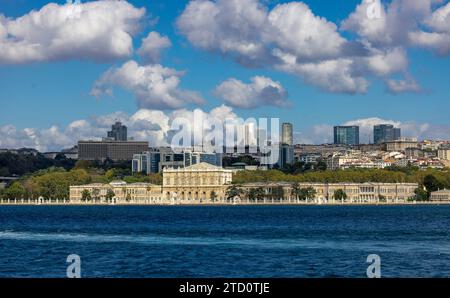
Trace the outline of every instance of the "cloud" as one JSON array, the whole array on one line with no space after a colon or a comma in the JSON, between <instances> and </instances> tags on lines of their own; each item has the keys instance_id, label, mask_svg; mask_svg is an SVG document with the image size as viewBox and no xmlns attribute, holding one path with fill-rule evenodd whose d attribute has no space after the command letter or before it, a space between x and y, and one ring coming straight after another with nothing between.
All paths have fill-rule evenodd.
<instances>
[{"instance_id":1,"label":"cloud","mask_svg":"<svg viewBox=\"0 0 450 298\"><path fill-rule=\"evenodd\" d=\"M21 130L11 125L7 125L0 127L0 148L17 148L28 147L35 148L39 150L50 148L58 147L62 145L64 146L70 143L70 138L62 132L60 130L57 126L52 126L49 128L40 130L33 128L26 128Z\"/></svg>"},{"instance_id":2,"label":"cloud","mask_svg":"<svg viewBox=\"0 0 450 298\"><path fill-rule=\"evenodd\" d=\"M310 9L306 4L299 2L291 2L286 4L278 5L267 16L271 29L270 35L266 39L275 43L278 48L286 52L294 55L301 61L313 59L330 59L342 56L343 45L347 42L337 31L337 26L333 23L328 21L322 17L314 15Z\"/></svg>"},{"instance_id":3,"label":"cloud","mask_svg":"<svg viewBox=\"0 0 450 298\"><path fill-rule=\"evenodd\" d=\"M387 85L388 91L394 94L402 93L407 92L412 92L417 93L422 91L421 87L420 87L414 79L410 78L405 78L407 79L395 80L391 79L387 81Z\"/></svg>"},{"instance_id":4,"label":"cloud","mask_svg":"<svg viewBox=\"0 0 450 298\"><path fill-rule=\"evenodd\" d=\"M53 126L41 129L33 128L19 129L12 125L0 126L0 148L19 148L23 147L34 148L42 152L59 150L71 147L76 144L78 140L99 140L104 137L115 121L120 121L128 127L128 135L136 140L149 141L150 146L169 146L175 131L171 130L171 126L174 120L181 118L188 120L197 135L202 135L201 127L193 125L194 121L201 117L205 126L211 126L217 120L238 120L238 116L230 106L222 105L207 111L196 109L192 110L180 109L168 112L146 109L141 109L132 115L122 112L118 112L100 116L94 116L87 119L80 119L72 122L65 127ZM342 125L360 125L361 142L368 143L373 141L373 126L379 124L391 124L402 129L402 135L406 137L416 137L420 140L428 139L441 140L450 140L450 125L442 125L426 123L420 123L413 121L401 121L384 119L377 117L372 117L347 121ZM307 144L333 143L333 126L329 124L319 124L306 129L301 132L296 131L294 135L296 143Z\"/></svg>"},{"instance_id":5,"label":"cloud","mask_svg":"<svg viewBox=\"0 0 450 298\"><path fill-rule=\"evenodd\" d=\"M61 5L53 3L47 4L38 11L34 10L17 18L8 18L0 14L0 64L16 64L34 62L67 60L72 59L83 59L99 61L109 61L130 56L133 52L132 37L138 30L140 21L145 17L145 8L139 9L125 1L93 1L84 3L68 3Z\"/></svg>"},{"instance_id":6,"label":"cloud","mask_svg":"<svg viewBox=\"0 0 450 298\"><path fill-rule=\"evenodd\" d=\"M414 46L421 47L435 52L440 55L448 55L450 52L450 29L449 25L450 19L450 2L433 10L434 7L442 3L442 0L394 0L386 5L382 4L380 0L369 1L363 0L349 17L341 23L341 29L355 32L374 46L379 47L409 47ZM378 7L378 16L371 18L368 17L368 9L375 6Z\"/></svg>"},{"instance_id":7,"label":"cloud","mask_svg":"<svg viewBox=\"0 0 450 298\"><path fill-rule=\"evenodd\" d=\"M416 0L409 2L394 0L388 11L380 4L380 18L372 20L367 17L368 4L364 0L340 27L323 17L314 14L306 4L301 2L292 2L276 5L272 10L256 0L219 0L215 1L201 0L191 0L177 20L177 28L193 46L211 52L220 54L230 58L247 67L267 67L297 76L305 82L328 92L354 94L367 92L370 82L368 78L373 75L385 80L392 74L404 74L408 67L407 53L401 42L396 42L405 38L402 33L386 28L393 23L394 15L406 23L407 15L424 18L430 10L428 6ZM348 39L341 34L340 30L356 31L362 38ZM412 24L407 24L408 28L413 28Z\"/></svg>"},{"instance_id":8,"label":"cloud","mask_svg":"<svg viewBox=\"0 0 450 298\"><path fill-rule=\"evenodd\" d=\"M373 143L373 126L381 124L390 124L401 129L402 136L407 137L413 137L419 140L431 139L436 140L448 140L450 137L450 125L444 125L425 123L419 123L415 121L401 121L385 119L376 117L357 119L344 122L342 125L356 125L360 127L360 139L361 143ZM297 142L304 144L316 144L333 143L333 125L329 124L319 124L304 130L306 133L297 133Z\"/></svg>"},{"instance_id":9,"label":"cloud","mask_svg":"<svg viewBox=\"0 0 450 298\"><path fill-rule=\"evenodd\" d=\"M206 123L212 123L216 119L224 120L237 118L237 116L230 107L223 105L212 109L208 112L200 109L191 110L183 109L176 110L169 112L165 112L157 110L141 109L132 115L122 112L118 112L106 115L98 116L94 116L88 119L80 119L72 122L65 127L52 126L44 129L30 128L19 129L11 125L0 126L0 148L19 148L23 147L34 148L43 152L48 151L55 151L74 146L78 140L99 140L104 137L115 121L120 121L128 127L128 136L138 140L149 141L150 146L166 146L170 144L171 138L174 133L171 129L171 125L174 119L182 117L189 120L192 124L195 118L201 116Z\"/></svg>"},{"instance_id":10,"label":"cloud","mask_svg":"<svg viewBox=\"0 0 450 298\"><path fill-rule=\"evenodd\" d=\"M426 18L425 23L426 24L431 28L437 31L438 32L445 32L450 33L450 3L447 3L447 4L439 8Z\"/></svg>"},{"instance_id":11,"label":"cloud","mask_svg":"<svg viewBox=\"0 0 450 298\"><path fill-rule=\"evenodd\" d=\"M368 67L371 72L379 76L386 76L393 73L406 72L408 65L408 61L406 52L402 47L397 47L392 49L381 51L374 50L375 53L371 56L367 58L368 60Z\"/></svg>"},{"instance_id":12,"label":"cloud","mask_svg":"<svg viewBox=\"0 0 450 298\"><path fill-rule=\"evenodd\" d=\"M180 108L189 103L204 104L204 99L196 92L179 88L180 81L185 72L162 66L158 64L141 66L136 62L131 60L125 63L120 67L116 68L111 68L107 71L95 82L91 92L93 96L99 97L105 94L112 95L112 90L115 85L131 91L134 95L140 108L148 108L175 109Z\"/></svg>"},{"instance_id":13,"label":"cloud","mask_svg":"<svg viewBox=\"0 0 450 298\"><path fill-rule=\"evenodd\" d=\"M295 56L288 54L284 54L280 52L279 56L283 63L275 66L276 69L302 77L304 81L313 84L331 92L353 94L366 92L369 84L367 80L362 76L356 73L355 68L355 61L351 59L344 59L326 60L313 63L308 63L300 64L296 62Z\"/></svg>"},{"instance_id":14,"label":"cloud","mask_svg":"<svg viewBox=\"0 0 450 298\"><path fill-rule=\"evenodd\" d=\"M159 63L161 55L163 50L170 48L172 44L168 37L162 36L157 32L153 31L148 34L148 36L143 39L141 47L136 51L143 59L145 63Z\"/></svg>"},{"instance_id":15,"label":"cloud","mask_svg":"<svg viewBox=\"0 0 450 298\"><path fill-rule=\"evenodd\" d=\"M213 2L211 1L196 1L190 1L183 12L177 20L176 25L181 34L187 37L190 43L201 49L213 52L216 52L230 56L245 65L259 65L271 57L264 43L263 36L270 34L267 24L267 13L265 7L255 0L229 0Z\"/></svg>"},{"instance_id":16,"label":"cloud","mask_svg":"<svg viewBox=\"0 0 450 298\"><path fill-rule=\"evenodd\" d=\"M448 25L449 5L437 7L443 1L437 0L393 0L386 5L379 0L363 0L356 8L339 26L323 17L315 14L304 2L291 2L277 5L270 10L264 3L255 0L191 0L177 20L176 24L179 31L194 47L231 58L245 67L266 67L291 74L300 78L305 82L328 92L354 94L367 92L370 83L369 78L376 77L387 83L396 74L405 75L408 71L407 48L415 46L420 46L445 56L450 50L450 39L448 35ZM343 31L355 32L357 36L349 34L343 35Z\"/></svg>"},{"instance_id":17,"label":"cloud","mask_svg":"<svg viewBox=\"0 0 450 298\"><path fill-rule=\"evenodd\" d=\"M415 45L420 46L433 51L437 54L443 56L450 54L450 3L447 4L437 9L431 14L426 17L424 21L424 25L428 27L428 30L419 30L408 33L411 43Z\"/></svg>"},{"instance_id":18,"label":"cloud","mask_svg":"<svg viewBox=\"0 0 450 298\"><path fill-rule=\"evenodd\" d=\"M448 55L450 52L450 34L446 33L427 32L421 31L409 32L408 35L412 43L416 45L433 51L439 55Z\"/></svg>"},{"instance_id":19,"label":"cloud","mask_svg":"<svg viewBox=\"0 0 450 298\"><path fill-rule=\"evenodd\" d=\"M391 37L386 35L387 27L387 14L383 5L382 5L380 0L369 1L363 0L349 16L341 24L341 29L344 30L356 32L360 36L366 38L372 42L379 43L391 43ZM367 16L370 12L372 17Z\"/></svg>"},{"instance_id":20,"label":"cloud","mask_svg":"<svg viewBox=\"0 0 450 298\"><path fill-rule=\"evenodd\" d=\"M420 139L425 139L432 134L432 131L436 126L426 123L418 123L414 121L408 121L404 122L393 120L389 120L376 117L368 118L347 121L342 125L356 125L360 127L360 134L361 142L368 143L373 143L373 126L381 124L390 124L396 127L401 128L402 132L402 136L407 137L414 137ZM450 137L450 135L445 136L443 133L438 139L446 138Z\"/></svg>"},{"instance_id":21,"label":"cloud","mask_svg":"<svg viewBox=\"0 0 450 298\"><path fill-rule=\"evenodd\" d=\"M288 96L287 92L280 83L274 81L269 78L261 76L255 76L250 79L252 83L248 84L234 78L231 78L223 82L216 87L214 91L214 94L225 101L225 103L231 106L240 108L249 109L260 107L266 105L270 106L285 107L289 106L290 102L287 100Z\"/></svg>"},{"instance_id":22,"label":"cloud","mask_svg":"<svg viewBox=\"0 0 450 298\"><path fill-rule=\"evenodd\" d=\"M383 46L408 46L408 38L407 33L414 30L420 26L431 13L431 5L441 1L431 0L394 0L385 5L379 0L362 0L353 13L341 23L341 29L354 32L374 45Z\"/></svg>"}]
</instances>

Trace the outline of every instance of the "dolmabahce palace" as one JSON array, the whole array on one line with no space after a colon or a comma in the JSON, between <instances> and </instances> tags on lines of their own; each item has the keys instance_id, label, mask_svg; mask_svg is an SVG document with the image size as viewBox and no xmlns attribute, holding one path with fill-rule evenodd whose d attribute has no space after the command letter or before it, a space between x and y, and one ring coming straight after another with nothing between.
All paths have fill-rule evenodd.
<instances>
[{"instance_id":1,"label":"dolmabahce palace","mask_svg":"<svg viewBox=\"0 0 450 298\"><path fill-rule=\"evenodd\" d=\"M167 168L163 170L163 185L158 185L147 183L127 183L123 181L114 181L108 184L97 183L85 185L70 186L70 203L88 204L98 202L106 202L108 197L111 202L119 204L195 204L234 203L294 203L299 202L293 191L293 183L287 182L275 182L251 183L235 186L242 191L231 199L227 191L232 185L233 174L234 170L226 169L206 163L201 163L183 168ZM369 202L379 202L381 198L387 202L404 202L414 196L414 190L418 187L417 183L306 183L299 183L298 187L305 188L312 187L316 194L310 201L321 202L333 202L335 190L343 190L346 195L346 201L358 203ZM260 195L251 199L247 195L251 189L258 189Z\"/></svg>"}]
</instances>

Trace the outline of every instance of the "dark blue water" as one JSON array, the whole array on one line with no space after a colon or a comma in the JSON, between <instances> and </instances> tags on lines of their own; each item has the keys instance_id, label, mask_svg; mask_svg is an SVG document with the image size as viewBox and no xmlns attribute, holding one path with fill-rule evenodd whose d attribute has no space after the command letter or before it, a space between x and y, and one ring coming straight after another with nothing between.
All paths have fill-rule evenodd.
<instances>
[{"instance_id":1,"label":"dark blue water","mask_svg":"<svg viewBox=\"0 0 450 298\"><path fill-rule=\"evenodd\" d=\"M369 254L378 254L381 259L381 273L383 277L450 277L450 206L295 206L170 207L110 206L97 207L55 206L0 206L0 277L65 277L67 264L66 259L69 254L78 254L81 258L82 277L365 277L368 264L365 260Z\"/></svg>"}]
</instances>

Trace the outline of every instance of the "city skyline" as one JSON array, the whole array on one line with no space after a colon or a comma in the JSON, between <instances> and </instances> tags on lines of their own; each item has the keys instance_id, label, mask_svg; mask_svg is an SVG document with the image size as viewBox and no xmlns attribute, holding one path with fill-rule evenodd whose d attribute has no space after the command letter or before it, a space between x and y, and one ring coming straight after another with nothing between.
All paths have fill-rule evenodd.
<instances>
[{"instance_id":1,"label":"city skyline","mask_svg":"<svg viewBox=\"0 0 450 298\"><path fill-rule=\"evenodd\" d=\"M106 7L102 1L83 1L79 4L68 4L64 1L22 1L20 6L10 0L0 3L0 44L12 49L26 49L30 51L0 51L0 96L3 107L0 112L0 148L32 147L44 151L58 150L73 146L78 139L101 138L116 120L127 126L129 136L158 146L167 141L171 120L179 116L192 117L194 109L200 109L208 117L280 117L280 122L289 122L294 124L294 143L332 143L334 125L360 125L361 144L373 142L373 125L388 124L401 128L403 136L421 139L450 139L450 125L445 111L450 107L448 76L449 33L445 26L449 2L392 0L383 4L381 18L368 21L362 13L366 7L365 1L347 1L343 4L326 1L178 1L123 1ZM41 30L32 18L47 20L52 13L65 17L65 23L43 22ZM206 14L195 23L192 16L202 10L212 9L221 17L211 20ZM302 26L321 29L321 36L310 36L314 42L306 42L309 33L301 30ZM92 29L89 33L83 31L87 23L93 24L100 19L107 30ZM397 24L394 20L415 16L415 24ZM287 62L288 54L308 63L291 65ZM411 36L410 40L383 40L383 36L395 38L401 35ZM425 42L427 34L438 34L442 40ZM230 21L240 24L240 33L228 25ZM258 51L244 52L245 45L254 45ZM90 42L72 36L66 32L90 38ZM91 48L92 43L108 50L101 51ZM105 38L105 33L116 32L111 38ZM280 15L293 16L281 22ZM321 65L331 72L323 74ZM327 39L339 47L327 45ZM246 5L247 10L239 10L240 5ZM103 13L114 8L114 14Z\"/></svg>"}]
</instances>

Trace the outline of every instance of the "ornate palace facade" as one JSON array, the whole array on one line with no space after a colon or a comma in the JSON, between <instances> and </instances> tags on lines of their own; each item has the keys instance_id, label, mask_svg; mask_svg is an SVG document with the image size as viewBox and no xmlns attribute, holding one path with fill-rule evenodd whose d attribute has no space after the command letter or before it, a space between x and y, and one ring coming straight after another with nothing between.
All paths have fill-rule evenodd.
<instances>
[{"instance_id":1,"label":"ornate palace facade","mask_svg":"<svg viewBox=\"0 0 450 298\"><path fill-rule=\"evenodd\" d=\"M164 204L195 204L232 202L251 203L269 203L273 202L280 203L301 203L293 193L293 183L285 182L275 182L253 183L236 186L243 191L239 197L228 199L226 193L232 182L233 171L205 163L201 163L183 168L169 168L163 170L163 185L157 185L142 183L128 184L122 181L117 181L106 184L94 184L74 186L70 186L70 203L104 202L113 195L112 202L119 203ZM396 203L405 202L409 199L414 197L414 190L418 187L418 183L299 183L298 188L313 188L315 192L314 198L309 198L309 202L326 203L335 203L334 195L336 191L342 190L347 197L346 202L357 203L375 203L379 202ZM257 198L249 198L250 189L259 189ZM89 200L84 199L87 193L89 193Z\"/></svg>"},{"instance_id":2,"label":"ornate palace facade","mask_svg":"<svg viewBox=\"0 0 450 298\"><path fill-rule=\"evenodd\" d=\"M107 199L108 190L112 190L114 194L114 202L119 203L203 203L224 199L227 187L231 184L233 171L225 169L206 163L200 163L188 167L176 169L171 168L163 170L163 186L146 183L138 183L128 184L122 181L115 181L108 184L93 184L73 186L70 187L70 200L74 203L79 203L88 202L88 200L83 199L83 190L89 192L91 198L89 202L93 202L98 201L103 202Z\"/></svg>"},{"instance_id":3,"label":"ornate palace facade","mask_svg":"<svg viewBox=\"0 0 450 298\"><path fill-rule=\"evenodd\" d=\"M172 199L184 202L201 202L217 200L224 198L227 187L231 184L233 171L219 167L206 163L201 163L184 168L174 169L163 169L163 197L166 199Z\"/></svg>"}]
</instances>

